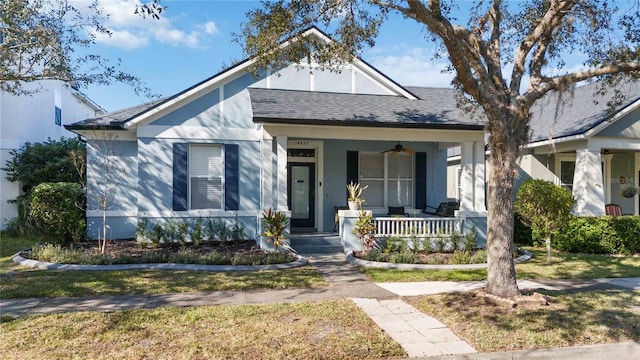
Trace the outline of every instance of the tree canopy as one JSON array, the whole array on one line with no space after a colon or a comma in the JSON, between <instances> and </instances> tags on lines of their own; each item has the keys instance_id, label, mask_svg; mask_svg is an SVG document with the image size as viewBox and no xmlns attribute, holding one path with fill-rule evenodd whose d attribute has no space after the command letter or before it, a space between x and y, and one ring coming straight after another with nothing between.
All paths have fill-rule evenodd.
<instances>
[{"instance_id":1,"label":"tree canopy","mask_svg":"<svg viewBox=\"0 0 640 360\"><path fill-rule=\"evenodd\" d=\"M132 86L136 93L152 97L151 91L145 87L140 79L122 70L119 60L110 60L99 54L91 52L91 47L95 42L96 34L110 34L103 24L107 16L99 7L97 1L73 2L62 0L2 0L0 4L0 91L18 95L35 91L24 89L24 82L54 79L64 81L75 87L81 88L91 84L108 85L116 81Z\"/></svg>"},{"instance_id":2,"label":"tree canopy","mask_svg":"<svg viewBox=\"0 0 640 360\"><path fill-rule=\"evenodd\" d=\"M488 293L511 298L518 294L513 259L513 192L517 158L529 137L530 110L537 101L550 92L562 93L587 80L601 80L602 86L614 86L640 78L640 4L636 1L625 2L601 0L537 0L514 2L496 0L467 2L435 0L276 0L262 2L262 6L247 13L247 20L237 38L243 44L247 55L254 57L257 68L307 60L311 60L330 68L361 53L367 47L374 46L376 37L387 19L392 16L399 16L423 25L431 40L438 44L442 56L448 58L455 88L460 91L460 106L470 106L485 117L489 141L491 175L488 180ZM299 36L303 31L312 26L319 26L338 42L326 42ZM570 68L565 60L566 55L579 53L584 60L579 69ZM612 100L613 107L620 98ZM289 46L279 46L286 41Z\"/></svg>"}]
</instances>

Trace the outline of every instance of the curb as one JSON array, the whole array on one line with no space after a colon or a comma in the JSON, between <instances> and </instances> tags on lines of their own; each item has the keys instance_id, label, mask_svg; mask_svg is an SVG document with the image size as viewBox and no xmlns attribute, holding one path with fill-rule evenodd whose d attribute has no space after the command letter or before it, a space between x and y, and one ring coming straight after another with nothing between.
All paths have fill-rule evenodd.
<instances>
[{"instance_id":1,"label":"curb","mask_svg":"<svg viewBox=\"0 0 640 360\"><path fill-rule=\"evenodd\" d=\"M129 270L147 269L205 271L214 272L240 272L289 269L308 265L308 260L296 254L293 255L298 259L293 262L282 264L258 265L210 265L188 264L166 263L130 264L102 265L90 265L62 264L46 262L23 258L18 251L12 258L13 262L25 267L36 268L44 270L85 271L106 271Z\"/></svg>"},{"instance_id":2,"label":"curb","mask_svg":"<svg viewBox=\"0 0 640 360\"><path fill-rule=\"evenodd\" d=\"M419 264L401 264L381 262L377 262L359 259L354 256L353 250L347 250L346 254L347 262L354 266L369 268L391 269L406 270L438 270L436 269L447 270L483 269L487 268L487 263L479 264L467 264L445 265ZM526 250L522 250L524 254L513 260L515 264L518 264L527 261L533 257L532 253Z\"/></svg>"}]
</instances>

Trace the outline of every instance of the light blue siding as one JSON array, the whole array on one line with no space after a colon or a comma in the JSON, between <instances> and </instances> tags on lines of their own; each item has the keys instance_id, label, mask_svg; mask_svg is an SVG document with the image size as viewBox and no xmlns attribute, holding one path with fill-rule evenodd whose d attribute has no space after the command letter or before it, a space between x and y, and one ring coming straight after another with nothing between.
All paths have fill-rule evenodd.
<instances>
[{"instance_id":1,"label":"light blue siding","mask_svg":"<svg viewBox=\"0 0 640 360\"><path fill-rule=\"evenodd\" d=\"M338 73L329 71L314 70L314 90L322 92L331 92L352 93L351 78L352 70L346 70Z\"/></svg>"},{"instance_id":2,"label":"light blue siding","mask_svg":"<svg viewBox=\"0 0 640 360\"><path fill-rule=\"evenodd\" d=\"M625 116L609 126L597 135L599 136L616 137L636 138L640 138L640 108L634 110Z\"/></svg>"},{"instance_id":3,"label":"light blue siding","mask_svg":"<svg viewBox=\"0 0 640 360\"><path fill-rule=\"evenodd\" d=\"M220 92L218 88L193 101L186 106L180 108L168 114L153 122L152 125L177 126L192 126L215 127L220 125Z\"/></svg>"}]
</instances>

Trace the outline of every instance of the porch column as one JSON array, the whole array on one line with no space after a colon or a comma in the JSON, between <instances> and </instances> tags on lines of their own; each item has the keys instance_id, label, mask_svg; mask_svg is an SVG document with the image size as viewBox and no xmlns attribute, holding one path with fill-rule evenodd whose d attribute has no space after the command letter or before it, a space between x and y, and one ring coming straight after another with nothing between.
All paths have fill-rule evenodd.
<instances>
[{"instance_id":1,"label":"porch column","mask_svg":"<svg viewBox=\"0 0 640 360\"><path fill-rule=\"evenodd\" d=\"M277 150L277 210L284 211L288 211L287 198L288 189L287 188L287 136L276 136Z\"/></svg>"},{"instance_id":2,"label":"porch column","mask_svg":"<svg viewBox=\"0 0 640 360\"><path fill-rule=\"evenodd\" d=\"M474 205L474 175L473 177L474 169L473 142L465 142L461 144L461 165L460 186L461 190L460 207L461 212L473 211Z\"/></svg>"},{"instance_id":3,"label":"porch column","mask_svg":"<svg viewBox=\"0 0 640 360\"><path fill-rule=\"evenodd\" d=\"M460 202L460 211L466 211L481 212L486 211L485 200L485 175L484 142L480 141L474 142L466 142L461 144L461 181L460 179L462 193Z\"/></svg>"},{"instance_id":4,"label":"porch column","mask_svg":"<svg viewBox=\"0 0 640 360\"><path fill-rule=\"evenodd\" d=\"M576 200L575 214L586 216L600 216L605 215L605 191L601 161L602 163L601 151L600 147L588 148L576 150L576 159L573 186L573 195Z\"/></svg>"},{"instance_id":5,"label":"porch column","mask_svg":"<svg viewBox=\"0 0 640 360\"><path fill-rule=\"evenodd\" d=\"M486 187L485 186L486 182L485 163L485 148L484 141L476 141L474 144L474 204L474 210L478 212L486 211L485 198Z\"/></svg>"}]
</instances>

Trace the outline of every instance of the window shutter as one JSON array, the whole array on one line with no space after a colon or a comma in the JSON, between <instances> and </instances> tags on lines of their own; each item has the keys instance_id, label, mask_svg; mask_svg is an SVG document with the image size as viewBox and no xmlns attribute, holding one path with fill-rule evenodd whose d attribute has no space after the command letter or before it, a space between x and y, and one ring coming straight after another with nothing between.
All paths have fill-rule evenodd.
<instances>
[{"instance_id":1,"label":"window shutter","mask_svg":"<svg viewBox=\"0 0 640 360\"><path fill-rule=\"evenodd\" d=\"M239 148L237 144L224 144L225 162L225 210L239 210Z\"/></svg>"},{"instance_id":2,"label":"window shutter","mask_svg":"<svg viewBox=\"0 0 640 360\"><path fill-rule=\"evenodd\" d=\"M415 155L415 162L416 170L415 168L416 187L415 196L416 194L415 209L425 209L427 204L426 199L427 179L427 157L425 152L417 152Z\"/></svg>"},{"instance_id":3,"label":"window shutter","mask_svg":"<svg viewBox=\"0 0 640 360\"><path fill-rule=\"evenodd\" d=\"M351 182L355 183L359 182L358 169L358 151L347 151L347 184Z\"/></svg>"},{"instance_id":4,"label":"window shutter","mask_svg":"<svg viewBox=\"0 0 640 360\"><path fill-rule=\"evenodd\" d=\"M188 207L188 143L173 143L173 211L186 211Z\"/></svg>"}]
</instances>

